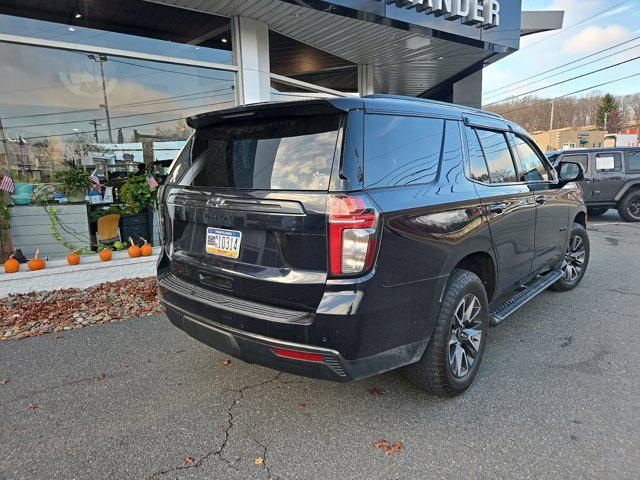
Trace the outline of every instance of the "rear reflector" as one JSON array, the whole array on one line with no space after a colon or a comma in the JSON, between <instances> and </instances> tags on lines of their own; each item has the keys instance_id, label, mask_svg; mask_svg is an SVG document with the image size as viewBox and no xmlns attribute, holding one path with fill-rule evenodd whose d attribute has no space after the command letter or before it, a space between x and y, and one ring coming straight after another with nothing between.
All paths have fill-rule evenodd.
<instances>
[{"instance_id":1,"label":"rear reflector","mask_svg":"<svg viewBox=\"0 0 640 480\"><path fill-rule=\"evenodd\" d=\"M296 351L275 348L272 349L275 354L280 356L302 360L310 361L315 362L323 362L323 355Z\"/></svg>"}]
</instances>

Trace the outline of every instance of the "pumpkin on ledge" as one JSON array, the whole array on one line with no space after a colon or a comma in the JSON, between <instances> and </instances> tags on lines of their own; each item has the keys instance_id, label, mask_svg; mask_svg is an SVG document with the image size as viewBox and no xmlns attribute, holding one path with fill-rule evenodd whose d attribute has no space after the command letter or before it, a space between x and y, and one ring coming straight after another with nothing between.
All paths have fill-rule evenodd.
<instances>
[{"instance_id":1,"label":"pumpkin on ledge","mask_svg":"<svg viewBox=\"0 0 640 480\"><path fill-rule=\"evenodd\" d=\"M39 257L40 252L39 248L36 248L36 251L33 259L30 259L27 264L29 270L34 271L40 270L44 269L46 265L44 259L40 258Z\"/></svg>"},{"instance_id":2,"label":"pumpkin on ledge","mask_svg":"<svg viewBox=\"0 0 640 480\"><path fill-rule=\"evenodd\" d=\"M15 273L19 271L20 265L18 261L14 258L15 253L10 255L8 259L4 262L4 269L6 273Z\"/></svg>"},{"instance_id":3,"label":"pumpkin on ledge","mask_svg":"<svg viewBox=\"0 0 640 480\"><path fill-rule=\"evenodd\" d=\"M99 254L100 260L104 262L110 261L112 258L112 254L111 250L105 248L101 250Z\"/></svg>"},{"instance_id":4,"label":"pumpkin on ledge","mask_svg":"<svg viewBox=\"0 0 640 480\"><path fill-rule=\"evenodd\" d=\"M142 256L151 256L153 253L153 248L147 241L147 240L141 237L144 243L143 244L140 248L140 249Z\"/></svg>"},{"instance_id":5,"label":"pumpkin on ledge","mask_svg":"<svg viewBox=\"0 0 640 480\"><path fill-rule=\"evenodd\" d=\"M75 251L72 252L67 255L68 264L71 265L78 265L80 262L80 258L79 254Z\"/></svg>"},{"instance_id":6,"label":"pumpkin on ledge","mask_svg":"<svg viewBox=\"0 0 640 480\"><path fill-rule=\"evenodd\" d=\"M128 247L128 254L130 258L138 258L141 254L141 248L136 245L131 237L129 237L130 247Z\"/></svg>"}]
</instances>

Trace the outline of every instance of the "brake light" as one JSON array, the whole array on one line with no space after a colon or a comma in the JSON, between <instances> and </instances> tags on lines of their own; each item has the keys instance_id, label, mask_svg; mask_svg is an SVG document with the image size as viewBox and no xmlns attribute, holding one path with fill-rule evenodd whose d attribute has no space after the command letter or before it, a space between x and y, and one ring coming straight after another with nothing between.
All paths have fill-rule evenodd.
<instances>
[{"instance_id":1,"label":"brake light","mask_svg":"<svg viewBox=\"0 0 640 480\"><path fill-rule=\"evenodd\" d=\"M357 195L335 195L329 197L328 214L329 271L332 276L338 276L355 275L366 271L372 266L376 248L378 213L366 197Z\"/></svg>"}]
</instances>

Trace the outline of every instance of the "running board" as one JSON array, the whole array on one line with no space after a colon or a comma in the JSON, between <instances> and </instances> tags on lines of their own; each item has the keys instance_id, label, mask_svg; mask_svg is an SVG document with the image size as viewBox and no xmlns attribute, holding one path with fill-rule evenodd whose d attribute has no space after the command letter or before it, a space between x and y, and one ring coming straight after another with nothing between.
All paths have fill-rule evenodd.
<instances>
[{"instance_id":1,"label":"running board","mask_svg":"<svg viewBox=\"0 0 640 480\"><path fill-rule=\"evenodd\" d=\"M525 289L521 291L511 298L506 302L490 313L489 324L495 327L501 323L512 314L541 293L558 280L563 277L564 273L560 270L554 270L541 277Z\"/></svg>"}]
</instances>

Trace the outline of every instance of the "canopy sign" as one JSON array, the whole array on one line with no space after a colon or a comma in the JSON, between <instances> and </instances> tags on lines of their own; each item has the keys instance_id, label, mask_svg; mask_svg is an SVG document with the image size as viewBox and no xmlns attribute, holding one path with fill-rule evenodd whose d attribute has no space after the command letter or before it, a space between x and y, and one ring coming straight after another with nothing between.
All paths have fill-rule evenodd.
<instances>
[{"instance_id":1,"label":"canopy sign","mask_svg":"<svg viewBox=\"0 0 640 480\"><path fill-rule=\"evenodd\" d=\"M444 16L445 19L450 21L461 20L463 24L485 28L489 28L499 26L500 22L500 4L499 0L383 0L389 5L394 4L400 7L404 7L436 16Z\"/></svg>"}]
</instances>

